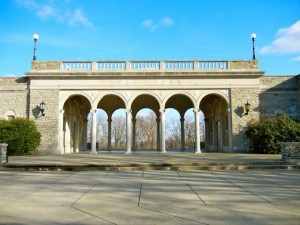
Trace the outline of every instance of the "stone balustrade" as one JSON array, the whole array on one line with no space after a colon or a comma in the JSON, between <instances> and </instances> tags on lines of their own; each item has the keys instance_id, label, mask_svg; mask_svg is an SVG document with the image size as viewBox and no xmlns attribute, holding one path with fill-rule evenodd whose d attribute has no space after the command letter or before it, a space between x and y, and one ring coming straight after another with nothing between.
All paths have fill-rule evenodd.
<instances>
[{"instance_id":1,"label":"stone balustrade","mask_svg":"<svg viewBox=\"0 0 300 225\"><path fill-rule=\"evenodd\" d=\"M300 142L282 142L281 144L281 148L282 160L287 160L300 159Z\"/></svg>"},{"instance_id":2,"label":"stone balustrade","mask_svg":"<svg viewBox=\"0 0 300 225\"><path fill-rule=\"evenodd\" d=\"M0 164L8 163L7 162L7 148L8 144L2 143L0 143Z\"/></svg>"},{"instance_id":3,"label":"stone balustrade","mask_svg":"<svg viewBox=\"0 0 300 225\"><path fill-rule=\"evenodd\" d=\"M161 61L149 60L147 61L32 61L31 71L79 71L116 72L133 72L137 71L148 72L158 71L162 72L166 71L173 72L180 71L178 72L187 71L232 71L258 71L258 60L242 60L238 61L234 60L223 61L215 60L217 61L203 60L202 61L196 60L175 60Z\"/></svg>"}]
</instances>

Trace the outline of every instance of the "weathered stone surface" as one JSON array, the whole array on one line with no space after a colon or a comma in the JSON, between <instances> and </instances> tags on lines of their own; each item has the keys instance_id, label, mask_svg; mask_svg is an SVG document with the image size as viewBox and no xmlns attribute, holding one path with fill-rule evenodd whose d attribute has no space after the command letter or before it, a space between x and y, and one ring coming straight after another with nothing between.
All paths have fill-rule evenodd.
<instances>
[{"instance_id":1,"label":"weathered stone surface","mask_svg":"<svg viewBox=\"0 0 300 225\"><path fill-rule=\"evenodd\" d=\"M32 71L47 70L60 70L60 65L61 65L59 61L32 61L31 69Z\"/></svg>"},{"instance_id":2,"label":"weathered stone surface","mask_svg":"<svg viewBox=\"0 0 300 225\"><path fill-rule=\"evenodd\" d=\"M59 93L59 89L35 89L30 91L30 106L29 110L30 118L34 120L38 128L42 135L41 145L40 145L39 149L41 153L51 153L53 154L58 153L57 150L58 142L57 144L58 126L58 111ZM42 101L46 104L46 108L44 112L46 116L42 116L40 110L39 105Z\"/></svg>"},{"instance_id":3,"label":"weathered stone surface","mask_svg":"<svg viewBox=\"0 0 300 225\"><path fill-rule=\"evenodd\" d=\"M239 60L232 60L230 61L229 62L229 69L234 69L251 70L258 70L259 66L258 65L258 61L256 60L247 60L243 61Z\"/></svg>"},{"instance_id":4,"label":"weathered stone surface","mask_svg":"<svg viewBox=\"0 0 300 225\"><path fill-rule=\"evenodd\" d=\"M282 158L283 160L300 159L300 142L282 142L281 145L281 150Z\"/></svg>"},{"instance_id":5,"label":"weathered stone surface","mask_svg":"<svg viewBox=\"0 0 300 225\"><path fill-rule=\"evenodd\" d=\"M158 104L156 111L160 110L172 96L179 95L185 96L187 100L192 102L189 107L202 109L205 104L207 111L207 115L213 121L210 126L211 131L207 132L213 142L208 146L215 148L218 137L216 130L221 129L223 151L244 152L249 150L250 143L245 134L248 124L252 120L257 120L261 117L272 117L279 114L286 114L295 119L300 119L300 109L300 76L263 76L263 72L258 71L258 61L254 60L235 61L231 59L228 63L228 69L187 71L181 70L167 71L135 72L129 71L115 72L111 71L93 72L80 70L70 71L62 70L60 61L33 61L31 71L27 73L25 78L0 78L0 118L7 119L7 115L11 113L17 117L25 117L35 120L42 135L42 143L39 149L41 153L62 153L59 144L63 140L62 123L63 119L58 119L70 114L70 128L75 127L74 118L74 110L62 115L65 102L74 96L81 96L77 100L78 107L84 105L85 111L80 117L85 117L92 108L96 108L101 99L107 96L116 96L122 101L126 109L139 96L152 96ZM43 100L46 104L45 117L41 116L39 105ZM251 103L249 115L245 115L245 102ZM75 109L74 101L68 103L71 109ZM216 97L201 101L208 95ZM182 107L183 102L178 102L178 107ZM215 126L221 121L220 128ZM98 66L94 65L92 71ZM113 101L108 101L110 105Z\"/></svg>"}]
</instances>

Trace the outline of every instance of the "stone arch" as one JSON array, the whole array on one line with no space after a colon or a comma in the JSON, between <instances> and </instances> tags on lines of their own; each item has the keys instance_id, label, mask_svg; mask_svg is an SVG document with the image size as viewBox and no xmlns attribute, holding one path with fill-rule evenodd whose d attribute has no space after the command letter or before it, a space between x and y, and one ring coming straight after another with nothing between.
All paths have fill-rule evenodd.
<instances>
[{"instance_id":1,"label":"stone arch","mask_svg":"<svg viewBox=\"0 0 300 225\"><path fill-rule=\"evenodd\" d=\"M150 96L158 102L159 106L160 109L161 107L161 101L159 97L156 93L150 92L142 92L131 96L129 100L127 105L127 109L131 109L132 111L132 105L136 99L140 98L140 96Z\"/></svg>"},{"instance_id":2,"label":"stone arch","mask_svg":"<svg viewBox=\"0 0 300 225\"><path fill-rule=\"evenodd\" d=\"M187 124L185 121L185 114L190 108L195 109L195 102L194 102L192 97L186 93L173 93L173 95L168 95L167 101L164 104L166 109L171 108L175 109L179 114L180 116L179 123L180 121L180 134L179 138L178 136L172 137L177 139L173 140L178 143L179 141L180 145L180 148L183 152L185 149L186 138L185 136L186 132L185 131L185 125Z\"/></svg>"},{"instance_id":3,"label":"stone arch","mask_svg":"<svg viewBox=\"0 0 300 225\"><path fill-rule=\"evenodd\" d=\"M181 96L185 96L188 100L192 102L194 108L196 105L196 103L195 99L190 93L186 92L173 92L169 94L165 96L165 97L161 104L162 104L163 108L167 108L166 105L167 103L172 97L180 95Z\"/></svg>"},{"instance_id":4,"label":"stone arch","mask_svg":"<svg viewBox=\"0 0 300 225\"><path fill-rule=\"evenodd\" d=\"M155 113L156 117L156 127L151 127L150 129L157 133L156 134L156 146L158 150L160 146L160 135L161 131L160 124L160 113L161 105L159 99L155 94L151 93L142 93L138 95L134 97L134 99L130 104L130 108L132 112L132 147L135 151L136 147L136 130L137 126L136 121L137 123L137 117L136 119L137 114L141 109L148 108L152 110Z\"/></svg>"},{"instance_id":5,"label":"stone arch","mask_svg":"<svg viewBox=\"0 0 300 225\"><path fill-rule=\"evenodd\" d=\"M62 129L62 137L61 137L63 148L64 153L78 152L81 150L86 150L87 140L87 130L88 122L87 117L90 111L91 107L91 103L89 99L82 95L78 94L72 94L65 100L62 106L63 110L62 127L59 129Z\"/></svg>"},{"instance_id":6,"label":"stone arch","mask_svg":"<svg viewBox=\"0 0 300 225\"><path fill-rule=\"evenodd\" d=\"M126 109L126 102L124 98L120 95L116 93L108 93L96 99L97 101L97 109L101 109L107 114L107 125L105 121L101 121L97 119L97 123L99 122L106 125L104 127L100 126L100 127L97 125L99 128L98 132L102 132L107 134L107 140L103 140L102 144L98 143L103 146L103 142L106 143L107 141L107 150L110 151L112 150L112 130L113 132L112 126L114 123L113 118L112 116L115 111L119 109ZM103 130L100 129L102 128Z\"/></svg>"},{"instance_id":7,"label":"stone arch","mask_svg":"<svg viewBox=\"0 0 300 225\"><path fill-rule=\"evenodd\" d=\"M134 97L128 106L132 111L132 115L135 116L137 112L141 109L145 108L149 108L153 110L157 116L159 113L159 112L161 105L159 99L154 94L150 93L143 93Z\"/></svg>"},{"instance_id":8,"label":"stone arch","mask_svg":"<svg viewBox=\"0 0 300 225\"><path fill-rule=\"evenodd\" d=\"M200 107L201 110L204 114L205 120L204 118L205 126L205 147L206 151L219 152L227 152L229 149L229 125L228 120L229 122L228 109L228 99L225 94L220 95L220 91L219 93L213 93L207 94L201 98Z\"/></svg>"},{"instance_id":9,"label":"stone arch","mask_svg":"<svg viewBox=\"0 0 300 225\"><path fill-rule=\"evenodd\" d=\"M93 101L91 97L91 96L84 92L77 91L75 92L68 92L63 95L60 99L59 102L59 109L63 109L63 107L65 103L70 97L75 96L82 96L86 98L89 102L92 108L92 105Z\"/></svg>"}]
</instances>

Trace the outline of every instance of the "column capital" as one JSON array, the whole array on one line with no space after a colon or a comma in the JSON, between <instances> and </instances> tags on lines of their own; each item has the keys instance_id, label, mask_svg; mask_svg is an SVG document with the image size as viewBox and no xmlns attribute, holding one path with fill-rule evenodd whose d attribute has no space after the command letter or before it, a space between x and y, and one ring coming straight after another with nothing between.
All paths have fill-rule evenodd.
<instances>
[{"instance_id":1,"label":"column capital","mask_svg":"<svg viewBox=\"0 0 300 225\"><path fill-rule=\"evenodd\" d=\"M165 113L165 109L159 109L160 114L161 113Z\"/></svg>"},{"instance_id":2,"label":"column capital","mask_svg":"<svg viewBox=\"0 0 300 225\"><path fill-rule=\"evenodd\" d=\"M200 112L200 109L195 109L194 107L193 112L198 113Z\"/></svg>"},{"instance_id":3,"label":"column capital","mask_svg":"<svg viewBox=\"0 0 300 225\"><path fill-rule=\"evenodd\" d=\"M91 109L90 112L92 113L96 113L97 111L97 109Z\"/></svg>"}]
</instances>

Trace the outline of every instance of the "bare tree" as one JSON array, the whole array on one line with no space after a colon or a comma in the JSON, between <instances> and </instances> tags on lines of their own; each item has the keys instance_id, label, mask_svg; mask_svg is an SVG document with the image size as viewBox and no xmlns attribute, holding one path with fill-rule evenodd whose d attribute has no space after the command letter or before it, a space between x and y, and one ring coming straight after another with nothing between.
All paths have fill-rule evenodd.
<instances>
[{"instance_id":1,"label":"bare tree","mask_svg":"<svg viewBox=\"0 0 300 225\"><path fill-rule=\"evenodd\" d=\"M125 117L123 116L113 116L112 121L112 148L115 149L122 149L126 148L126 126Z\"/></svg>"},{"instance_id":2,"label":"bare tree","mask_svg":"<svg viewBox=\"0 0 300 225\"><path fill-rule=\"evenodd\" d=\"M97 138L98 148L101 149L106 149L108 146L108 130L107 115L103 112L99 113L97 113L97 128L96 130L97 134Z\"/></svg>"},{"instance_id":3,"label":"bare tree","mask_svg":"<svg viewBox=\"0 0 300 225\"><path fill-rule=\"evenodd\" d=\"M136 139L135 137L136 143L136 148L139 149L156 149L157 137L156 138L157 133L156 116L153 111L148 114L149 115L143 116L139 116L139 115L135 118L137 119L136 124Z\"/></svg>"}]
</instances>

